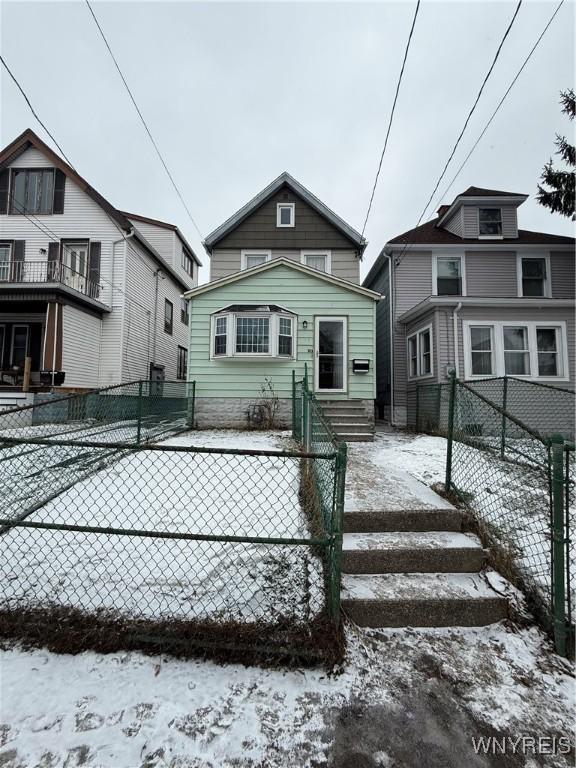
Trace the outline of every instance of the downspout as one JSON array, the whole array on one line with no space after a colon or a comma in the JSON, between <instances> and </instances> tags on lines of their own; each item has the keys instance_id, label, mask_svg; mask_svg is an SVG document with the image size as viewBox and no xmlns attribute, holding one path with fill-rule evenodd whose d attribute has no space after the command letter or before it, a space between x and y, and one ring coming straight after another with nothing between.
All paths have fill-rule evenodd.
<instances>
[{"instance_id":1,"label":"downspout","mask_svg":"<svg viewBox=\"0 0 576 768\"><path fill-rule=\"evenodd\" d=\"M113 300L115 269L114 270L115 247L117 244L124 243L124 268L122 277L122 281L124 288L126 285L126 272L127 256L128 240L133 238L135 231L133 226L127 236L122 233L122 238L112 242L112 264L111 287L110 285L111 295L110 306L113 307ZM124 336L126 303L128 298L123 288L119 289L123 296L122 303L120 342L120 360L119 381L123 381L123 371L125 343Z\"/></svg>"},{"instance_id":2,"label":"downspout","mask_svg":"<svg viewBox=\"0 0 576 768\"><path fill-rule=\"evenodd\" d=\"M389 302L390 306L389 319L390 357L390 422L392 426L396 426L394 412L394 327L395 295L393 283L393 273L392 275L393 265L392 253L384 253L388 260L389 270Z\"/></svg>"},{"instance_id":3,"label":"downspout","mask_svg":"<svg viewBox=\"0 0 576 768\"><path fill-rule=\"evenodd\" d=\"M462 307L462 302L460 301L456 306L453 312L452 318L453 320L454 349L454 365L455 375L458 380L459 376L459 344L458 321L458 314Z\"/></svg>"}]
</instances>

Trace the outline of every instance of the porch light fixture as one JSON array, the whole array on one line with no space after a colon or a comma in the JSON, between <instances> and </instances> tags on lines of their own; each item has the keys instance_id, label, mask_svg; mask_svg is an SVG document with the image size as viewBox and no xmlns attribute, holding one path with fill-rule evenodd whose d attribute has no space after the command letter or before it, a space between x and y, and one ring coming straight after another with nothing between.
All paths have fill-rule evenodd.
<instances>
[{"instance_id":1,"label":"porch light fixture","mask_svg":"<svg viewBox=\"0 0 576 768\"><path fill-rule=\"evenodd\" d=\"M302 324L302 326L305 330L308 326L308 324L307 320L304 320Z\"/></svg>"}]
</instances>

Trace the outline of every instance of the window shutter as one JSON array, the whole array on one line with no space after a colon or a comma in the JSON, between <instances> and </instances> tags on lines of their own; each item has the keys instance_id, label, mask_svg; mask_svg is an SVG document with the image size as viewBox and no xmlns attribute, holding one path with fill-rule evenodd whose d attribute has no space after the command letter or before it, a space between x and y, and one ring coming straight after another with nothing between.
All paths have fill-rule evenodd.
<instances>
[{"instance_id":1,"label":"window shutter","mask_svg":"<svg viewBox=\"0 0 576 768\"><path fill-rule=\"evenodd\" d=\"M48 269L47 280L52 281L58 279L58 263L60 259L60 242L50 242L48 248Z\"/></svg>"},{"instance_id":2,"label":"window shutter","mask_svg":"<svg viewBox=\"0 0 576 768\"><path fill-rule=\"evenodd\" d=\"M23 280L23 271L22 262L24 262L25 248L25 241L21 240L13 241L12 256L12 280L19 282Z\"/></svg>"},{"instance_id":3,"label":"window shutter","mask_svg":"<svg viewBox=\"0 0 576 768\"><path fill-rule=\"evenodd\" d=\"M54 193L53 206L53 214L63 214L64 210L64 193L66 176L61 170L57 169L55 171Z\"/></svg>"},{"instance_id":4,"label":"window shutter","mask_svg":"<svg viewBox=\"0 0 576 768\"><path fill-rule=\"evenodd\" d=\"M89 279L91 284L90 286L89 295L93 298L98 298L99 292L101 253L101 242L91 240L89 248Z\"/></svg>"},{"instance_id":5,"label":"window shutter","mask_svg":"<svg viewBox=\"0 0 576 768\"><path fill-rule=\"evenodd\" d=\"M9 181L9 176L10 172L9 168L5 168L0 171L0 214L6 214L8 211L8 203Z\"/></svg>"}]
</instances>

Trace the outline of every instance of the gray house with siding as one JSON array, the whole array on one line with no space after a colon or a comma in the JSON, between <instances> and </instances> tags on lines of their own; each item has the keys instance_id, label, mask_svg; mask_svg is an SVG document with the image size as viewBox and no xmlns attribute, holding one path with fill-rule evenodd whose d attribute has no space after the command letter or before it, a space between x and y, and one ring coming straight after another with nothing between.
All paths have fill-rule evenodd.
<instances>
[{"instance_id":1,"label":"gray house with siding","mask_svg":"<svg viewBox=\"0 0 576 768\"><path fill-rule=\"evenodd\" d=\"M528 195L471 187L448 204L440 207L436 218L387 242L362 285L383 294L377 309L377 409L380 417L399 425L414 424L417 384L445 382L452 369L460 379L476 380L507 375L561 387L575 388L575 238L519 229L517 212Z\"/></svg>"}]
</instances>

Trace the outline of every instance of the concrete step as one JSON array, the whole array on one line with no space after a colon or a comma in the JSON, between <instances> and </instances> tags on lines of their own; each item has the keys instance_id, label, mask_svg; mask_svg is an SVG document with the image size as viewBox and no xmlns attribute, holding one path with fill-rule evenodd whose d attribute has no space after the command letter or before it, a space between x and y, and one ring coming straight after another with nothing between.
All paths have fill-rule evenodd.
<instances>
[{"instance_id":1,"label":"concrete step","mask_svg":"<svg viewBox=\"0 0 576 768\"><path fill-rule=\"evenodd\" d=\"M508 616L508 604L506 598L493 590L479 574L445 573L406 573L402 574L359 575L344 575L342 582L342 606L347 615L360 626L373 627L422 627L481 626L502 620Z\"/></svg>"},{"instance_id":2,"label":"concrete step","mask_svg":"<svg viewBox=\"0 0 576 768\"><path fill-rule=\"evenodd\" d=\"M353 433L368 432L372 433L374 430L373 426L367 421L362 422L358 421L351 423L343 423L338 419L332 419L330 422L333 429L338 433Z\"/></svg>"},{"instance_id":3,"label":"concrete step","mask_svg":"<svg viewBox=\"0 0 576 768\"><path fill-rule=\"evenodd\" d=\"M339 413L328 415L324 414L333 424L352 425L358 423L369 424L371 428L374 428L372 422L368 419L364 413L357 412L355 413Z\"/></svg>"},{"instance_id":4,"label":"concrete step","mask_svg":"<svg viewBox=\"0 0 576 768\"><path fill-rule=\"evenodd\" d=\"M410 531L461 531L463 516L461 512L455 509L446 508L446 509L394 510L385 511L344 512L344 531L348 533Z\"/></svg>"},{"instance_id":5,"label":"concrete step","mask_svg":"<svg viewBox=\"0 0 576 768\"><path fill-rule=\"evenodd\" d=\"M446 531L434 531L422 532L406 531L404 532L379 532L345 533L343 537L342 570L346 573L415 573L478 572L484 564L485 554L479 539L472 534Z\"/></svg>"},{"instance_id":6,"label":"concrete step","mask_svg":"<svg viewBox=\"0 0 576 768\"><path fill-rule=\"evenodd\" d=\"M342 441L347 442L374 442L374 435L372 432L352 433L338 432L337 435Z\"/></svg>"}]
</instances>

